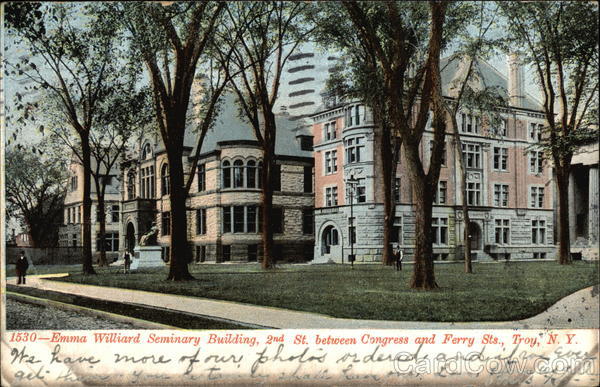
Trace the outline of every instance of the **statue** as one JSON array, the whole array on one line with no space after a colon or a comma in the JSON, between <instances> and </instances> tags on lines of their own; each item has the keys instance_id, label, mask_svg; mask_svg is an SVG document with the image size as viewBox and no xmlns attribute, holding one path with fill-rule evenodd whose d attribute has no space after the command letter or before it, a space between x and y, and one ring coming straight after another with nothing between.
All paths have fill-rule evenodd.
<instances>
[{"instance_id":1,"label":"statue","mask_svg":"<svg viewBox=\"0 0 600 387\"><path fill-rule=\"evenodd\" d=\"M158 245L157 238L158 232L158 228L155 222L153 222L151 227L149 231L140 238L140 246L151 246Z\"/></svg>"}]
</instances>

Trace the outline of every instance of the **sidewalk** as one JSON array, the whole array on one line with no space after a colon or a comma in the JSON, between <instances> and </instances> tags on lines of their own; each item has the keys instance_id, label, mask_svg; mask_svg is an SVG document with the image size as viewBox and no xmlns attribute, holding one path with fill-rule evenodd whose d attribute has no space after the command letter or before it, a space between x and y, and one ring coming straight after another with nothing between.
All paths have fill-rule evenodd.
<instances>
[{"instance_id":1,"label":"sidewalk","mask_svg":"<svg viewBox=\"0 0 600 387\"><path fill-rule=\"evenodd\" d=\"M292 329L470 329L507 329L520 328L524 329L581 328L599 328L600 300L598 286L583 289L561 300L539 315L524 320L501 322L444 323L436 322L398 321L360 320L336 318L309 312L301 312L271 307L259 306L234 302L125 289L68 283L48 280L43 278L63 276L59 274L28 277L26 286L40 289L66 293L110 301L145 305L220 319L233 321L254 327Z\"/></svg>"}]
</instances>

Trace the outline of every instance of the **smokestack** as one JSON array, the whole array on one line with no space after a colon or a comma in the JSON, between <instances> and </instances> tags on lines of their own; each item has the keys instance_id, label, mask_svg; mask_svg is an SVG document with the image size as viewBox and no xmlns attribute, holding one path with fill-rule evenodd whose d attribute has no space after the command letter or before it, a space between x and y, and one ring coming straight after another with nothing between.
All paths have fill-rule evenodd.
<instances>
[{"instance_id":1,"label":"smokestack","mask_svg":"<svg viewBox=\"0 0 600 387\"><path fill-rule=\"evenodd\" d=\"M518 54L513 52L508 54L507 58L508 70L509 74L508 79L508 97L510 106L523 108L524 94L524 72Z\"/></svg>"}]
</instances>

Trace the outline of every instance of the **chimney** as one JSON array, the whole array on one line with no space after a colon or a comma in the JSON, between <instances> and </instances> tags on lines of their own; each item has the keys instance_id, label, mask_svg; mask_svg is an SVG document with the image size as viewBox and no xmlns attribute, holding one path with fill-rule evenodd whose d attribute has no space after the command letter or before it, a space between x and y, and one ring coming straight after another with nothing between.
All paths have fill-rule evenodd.
<instances>
[{"instance_id":1,"label":"chimney","mask_svg":"<svg viewBox=\"0 0 600 387\"><path fill-rule=\"evenodd\" d=\"M517 53L512 52L508 54L507 58L508 70L509 73L508 78L508 97L510 106L523 108L524 94L524 71Z\"/></svg>"}]
</instances>

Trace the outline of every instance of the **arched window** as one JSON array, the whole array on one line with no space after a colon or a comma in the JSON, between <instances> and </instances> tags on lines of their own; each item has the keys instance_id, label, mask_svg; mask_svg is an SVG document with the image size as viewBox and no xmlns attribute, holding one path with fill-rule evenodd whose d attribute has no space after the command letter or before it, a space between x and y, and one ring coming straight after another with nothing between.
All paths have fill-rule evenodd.
<instances>
[{"instance_id":1,"label":"arched window","mask_svg":"<svg viewBox=\"0 0 600 387\"><path fill-rule=\"evenodd\" d=\"M234 176L233 187L235 188L239 188L244 186L243 183L244 168L243 163L241 160L236 160L233 165L234 165L233 178Z\"/></svg>"},{"instance_id":2,"label":"arched window","mask_svg":"<svg viewBox=\"0 0 600 387\"><path fill-rule=\"evenodd\" d=\"M257 188L262 188L262 180L261 176L262 172L262 162L261 160L258 164L257 171Z\"/></svg>"},{"instance_id":3,"label":"arched window","mask_svg":"<svg viewBox=\"0 0 600 387\"><path fill-rule=\"evenodd\" d=\"M136 194L135 189L135 175L133 172L129 172L128 176L127 185L127 194L128 200L130 200L134 199Z\"/></svg>"},{"instance_id":4,"label":"arched window","mask_svg":"<svg viewBox=\"0 0 600 387\"><path fill-rule=\"evenodd\" d=\"M223 175L222 187L225 188L231 188L231 167L229 161L225 160L227 161L223 161L222 165Z\"/></svg>"},{"instance_id":5,"label":"arched window","mask_svg":"<svg viewBox=\"0 0 600 387\"><path fill-rule=\"evenodd\" d=\"M169 195L170 193L169 178L169 167L167 163L164 163L161 169L161 192L163 196L165 195Z\"/></svg>"},{"instance_id":6,"label":"arched window","mask_svg":"<svg viewBox=\"0 0 600 387\"><path fill-rule=\"evenodd\" d=\"M150 143L146 143L143 148L142 153L142 160L147 160L152 158L152 147L151 149Z\"/></svg>"},{"instance_id":7,"label":"arched window","mask_svg":"<svg viewBox=\"0 0 600 387\"><path fill-rule=\"evenodd\" d=\"M247 188L255 188L256 186L256 174L257 170L255 161L251 160L250 159L247 163L246 170L246 182Z\"/></svg>"}]
</instances>

